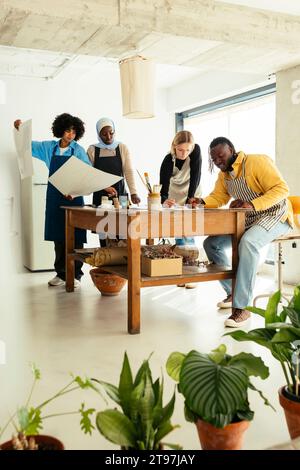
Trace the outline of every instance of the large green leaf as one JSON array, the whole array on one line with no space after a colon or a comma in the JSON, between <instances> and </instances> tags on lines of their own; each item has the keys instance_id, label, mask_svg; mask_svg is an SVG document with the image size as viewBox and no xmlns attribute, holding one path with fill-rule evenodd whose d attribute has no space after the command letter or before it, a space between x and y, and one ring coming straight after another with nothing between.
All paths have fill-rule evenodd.
<instances>
[{"instance_id":1,"label":"large green leaf","mask_svg":"<svg viewBox=\"0 0 300 470\"><path fill-rule=\"evenodd\" d=\"M157 430L156 435L155 433L154 448L161 442L161 440L173 430L179 427L177 424L177 426L173 426L170 421L165 421Z\"/></svg>"},{"instance_id":2,"label":"large green leaf","mask_svg":"<svg viewBox=\"0 0 300 470\"><path fill-rule=\"evenodd\" d=\"M292 353L292 351L291 347L289 343L272 343L272 346L271 350L272 354L275 358L281 362L290 362Z\"/></svg>"},{"instance_id":3,"label":"large green leaf","mask_svg":"<svg viewBox=\"0 0 300 470\"><path fill-rule=\"evenodd\" d=\"M131 419L131 420L136 426L138 425L139 415L138 406L139 400L140 400L143 393L144 387L144 379L137 384L137 385L134 389L131 394L130 403L130 411L129 415Z\"/></svg>"},{"instance_id":4,"label":"large green leaf","mask_svg":"<svg viewBox=\"0 0 300 470\"><path fill-rule=\"evenodd\" d=\"M153 390L155 397L155 403L158 404L160 403L162 405L163 384L163 376L160 384L160 382L159 377L153 384Z\"/></svg>"},{"instance_id":5,"label":"large green leaf","mask_svg":"<svg viewBox=\"0 0 300 470\"><path fill-rule=\"evenodd\" d=\"M289 306L284 308L284 311L289 318L291 322L294 327L300 328L300 308L293 308Z\"/></svg>"},{"instance_id":6,"label":"large green leaf","mask_svg":"<svg viewBox=\"0 0 300 470\"><path fill-rule=\"evenodd\" d=\"M186 356L185 354L178 352L175 352L171 353L167 360L166 367L167 372L170 377L177 382L179 382L180 373L182 365L183 362Z\"/></svg>"},{"instance_id":7,"label":"large green leaf","mask_svg":"<svg viewBox=\"0 0 300 470\"><path fill-rule=\"evenodd\" d=\"M150 367L149 364L149 358L148 360L144 360L142 364L138 370L136 376L134 380L134 388L142 380L145 375L145 374L149 374L152 380Z\"/></svg>"},{"instance_id":8,"label":"large green leaf","mask_svg":"<svg viewBox=\"0 0 300 470\"><path fill-rule=\"evenodd\" d=\"M300 285L298 285L294 290L294 294L292 299L290 303L290 304L298 313L299 315L300 311Z\"/></svg>"},{"instance_id":9,"label":"large green leaf","mask_svg":"<svg viewBox=\"0 0 300 470\"><path fill-rule=\"evenodd\" d=\"M184 410L184 414L186 421L193 423L196 423L197 419L198 421L199 416L192 411L187 405L186 401L185 400Z\"/></svg>"},{"instance_id":10,"label":"large green leaf","mask_svg":"<svg viewBox=\"0 0 300 470\"><path fill-rule=\"evenodd\" d=\"M278 318L277 313L278 305L280 301L281 297L281 295L280 291L277 291L270 297L267 306L265 313L265 325L276 322Z\"/></svg>"},{"instance_id":11,"label":"large green leaf","mask_svg":"<svg viewBox=\"0 0 300 470\"><path fill-rule=\"evenodd\" d=\"M131 421L122 413L117 410L110 409L100 412L98 412L96 418L96 424L98 429L102 435L110 441L121 446L135 448L136 444L136 433L135 428Z\"/></svg>"},{"instance_id":12,"label":"large green leaf","mask_svg":"<svg viewBox=\"0 0 300 470\"><path fill-rule=\"evenodd\" d=\"M153 389L155 397L155 404L153 410L153 428L156 428L160 422L162 418L163 406L163 397L164 381L162 376L161 383L159 383L159 379L158 378L154 385L153 383Z\"/></svg>"},{"instance_id":13,"label":"large green leaf","mask_svg":"<svg viewBox=\"0 0 300 470\"><path fill-rule=\"evenodd\" d=\"M297 340L299 340L300 336L300 330L292 327L288 327L287 325L282 327L281 327L279 332L278 332L273 336L272 341L274 343L291 343Z\"/></svg>"},{"instance_id":14,"label":"large green leaf","mask_svg":"<svg viewBox=\"0 0 300 470\"><path fill-rule=\"evenodd\" d=\"M152 447L150 445L150 437L152 426L153 415L153 411L155 400L154 392L153 392L151 379L148 373L145 378L145 382L144 386L143 393L138 402L138 410L140 418L143 431L146 448Z\"/></svg>"},{"instance_id":15,"label":"large green leaf","mask_svg":"<svg viewBox=\"0 0 300 470\"><path fill-rule=\"evenodd\" d=\"M266 379L269 375L269 369L264 363L260 357L257 357L249 353L243 352L239 354L232 357L228 363L229 366L234 365L239 368L246 369L248 376L259 376L263 379Z\"/></svg>"},{"instance_id":16,"label":"large green leaf","mask_svg":"<svg viewBox=\"0 0 300 470\"><path fill-rule=\"evenodd\" d=\"M191 351L187 356L182 366L180 377L181 390L185 398L188 408L205 420L214 423L214 421L219 422L219 415L226 415L237 412L235 411L244 408L247 397L248 377L245 371L233 366L229 367L219 365L209 359L207 356L196 351Z\"/></svg>"},{"instance_id":17,"label":"large green leaf","mask_svg":"<svg viewBox=\"0 0 300 470\"><path fill-rule=\"evenodd\" d=\"M239 411L237 412L237 416L241 421L244 420L249 421L253 420L254 416L254 412L249 409L244 411Z\"/></svg>"},{"instance_id":18,"label":"large green leaf","mask_svg":"<svg viewBox=\"0 0 300 470\"><path fill-rule=\"evenodd\" d=\"M121 404L120 396L119 395L119 391L117 387L112 384L96 379L91 379L94 381L100 384L103 388L107 394L115 403L120 404Z\"/></svg>"},{"instance_id":19,"label":"large green leaf","mask_svg":"<svg viewBox=\"0 0 300 470\"><path fill-rule=\"evenodd\" d=\"M214 426L218 428L223 428L229 424L233 422L234 418L236 417L236 413L230 413L226 414L218 414L217 416L213 417L208 416L203 418L204 421L208 422Z\"/></svg>"},{"instance_id":20,"label":"large green leaf","mask_svg":"<svg viewBox=\"0 0 300 470\"><path fill-rule=\"evenodd\" d=\"M273 348L272 347L271 341L276 331L274 330L263 328L258 328L260 329L255 329L248 332L248 333L241 330L230 332L225 334L224 336L229 336L233 337L236 341L252 341L269 349Z\"/></svg>"},{"instance_id":21,"label":"large green leaf","mask_svg":"<svg viewBox=\"0 0 300 470\"><path fill-rule=\"evenodd\" d=\"M264 318L265 318L265 310L261 308L251 306L247 306L246 309L247 310L251 312L259 315Z\"/></svg>"},{"instance_id":22,"label":"large green leaf","mask_svg":"<svg viewBox=\"0 0 300 470\"><path fill-rule=\"evenodd\" d=\"M123 409L125 415L129 415L130 411L130 405L131 395L133 388L133 381L132 374L127 354L125 351L124 356L123 363L121 372L120 377L118 391L122 409Z\"/></svg>"},{"instance_id":23,"label":"large green leaf","mask_svg":"<svg viewBox=\"0 0 300 470\"><path fill-rule=\"evenodd\" d=\"M175 402L175 390L174 393L171 399L167 405L165 407L158 409L155 406L153 413L153 427L155 428L162 424L164 422L169 420L173 414Z\"/></svg>"}]
</instances>

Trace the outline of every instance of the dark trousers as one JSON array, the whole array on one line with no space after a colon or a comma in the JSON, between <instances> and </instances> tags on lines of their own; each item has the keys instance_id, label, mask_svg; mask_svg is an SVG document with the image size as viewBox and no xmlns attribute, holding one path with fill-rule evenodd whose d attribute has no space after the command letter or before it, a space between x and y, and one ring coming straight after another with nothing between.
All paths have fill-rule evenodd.
<instances>
[{"instance_id":1,"label":"dark trousers","mask_svg":"<svg viewBox=\"0 0 300 470\"><path fill-rule=\"evenodd\" d=\"M66 249L65 242L54 241L55 253L55 257L54 268L57 274L60 279L65 280L66 278L66 266L65 253ZM80 280L83 275L83 271L81 269L84 264L80 261L75 260L75 278ZM75 248L78 249L83 248L83 243L75 243Z\"/></svg>"}]
</instances>

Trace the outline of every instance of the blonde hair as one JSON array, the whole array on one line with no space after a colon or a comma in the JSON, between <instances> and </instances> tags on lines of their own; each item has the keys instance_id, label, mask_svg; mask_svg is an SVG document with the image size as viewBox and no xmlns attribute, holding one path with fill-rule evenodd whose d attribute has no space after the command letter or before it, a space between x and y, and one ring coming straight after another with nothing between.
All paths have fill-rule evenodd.
<instances>
[{"instance_id":1,"label":"blonde hair","mask_svg":"<svg viewBox=\"0 0 300 470\"><path fill-rule=\"evenodd\" d=\"M192 144L193 147L191 151L193 151L195 145L194 138L191 132L187 131L180 131L178 132L177 132L172 142L171 147L171 152L170 150L171 155L175 156L176 155L175 148L177 146L184 143L188 143Z\"/></svg>"}]
</instances>

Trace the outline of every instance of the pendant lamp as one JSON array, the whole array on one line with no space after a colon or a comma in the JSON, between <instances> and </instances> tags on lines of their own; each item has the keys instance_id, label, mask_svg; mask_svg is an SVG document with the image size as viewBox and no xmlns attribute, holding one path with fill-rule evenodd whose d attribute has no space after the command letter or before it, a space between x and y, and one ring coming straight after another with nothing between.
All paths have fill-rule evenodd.
<instances>
[{"instance_id":1,"label":"pendant lamp","mask_svg":"<svg viewBox=\"0 0 300 470\"><path fill-rule=\"evenodd\" d=\"M128 118L139 119L154 117L154 97L155 75L155 69L154 62L150 59L138 55L124 59L119 62L122 95L123 115Z\"/></svg>"}]
</instances>

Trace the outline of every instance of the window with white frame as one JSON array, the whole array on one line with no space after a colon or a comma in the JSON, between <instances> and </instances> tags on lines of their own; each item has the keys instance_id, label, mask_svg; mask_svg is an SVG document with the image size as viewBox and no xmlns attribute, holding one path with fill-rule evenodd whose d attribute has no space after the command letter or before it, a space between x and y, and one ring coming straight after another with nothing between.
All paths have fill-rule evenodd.
<instances>
[{"instance_id":1,"label":"window with white frame","mask_svg":"<svg viewBox=\"0 0 300 470\"><path fill-rule=\"evenodd\" d=\"M237 151L241 150L248 154L266 154L275 160L275 94L274 94L239 104L229 106L213 111L203 113L192 117L184 118L183 125L184 129L191 131L194 136L195 140L200 146L202 153L202 169L201 184L203 196L207 195L213 188L217 173L210 174L208 166L208 148L210 143L215 137L222 136L229 138L234 145Z\"/></svg>"}]
</instances>

